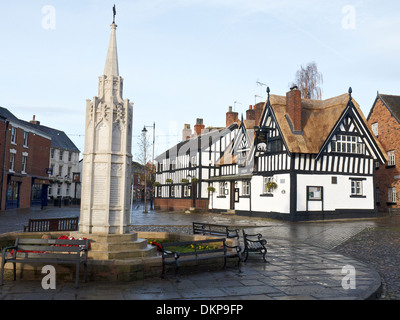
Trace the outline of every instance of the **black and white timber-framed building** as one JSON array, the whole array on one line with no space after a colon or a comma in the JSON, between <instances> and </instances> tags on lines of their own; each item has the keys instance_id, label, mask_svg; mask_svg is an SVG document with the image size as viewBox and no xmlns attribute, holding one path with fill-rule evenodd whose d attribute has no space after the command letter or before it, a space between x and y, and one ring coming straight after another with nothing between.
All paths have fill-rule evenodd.
<instances>
[{"instance_id":1,"label":"black and white timber-framed building","mask_svg":"<svg viewBox=\"0 0 400 320\"><path fill-rule=\"evenodd\" d=\"M375 197L375 162L385 163L388 159L385 152L373 134L357 103L351 96L351 92L326 100L317 100L301 99L300 91L293 87L285 96L268 95L260 122L255 125L247 124L242 121L236 139L217 163L218 170L214 170L207 182L216 190L210 196L209 209L214 212L230 212L243 215L278 218L294 221L376 216L377 212Z\"/></svg>"}]
</instances>

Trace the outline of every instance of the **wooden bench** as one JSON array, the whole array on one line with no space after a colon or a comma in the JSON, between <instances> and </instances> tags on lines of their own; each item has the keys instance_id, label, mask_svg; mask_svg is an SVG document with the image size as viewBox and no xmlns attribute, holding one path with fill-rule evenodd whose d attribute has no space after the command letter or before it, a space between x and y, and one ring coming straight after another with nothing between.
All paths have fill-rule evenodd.
<instances>
[{"instance_id":1,"label":"wooden bench","mask_svg":"<svg viewBox=\"0 0 400 320\"><path fill-rule=\"evenodd\" d=\"M87 256L89 245L89 240L44 239L31 239L17 238L14 246L4 248L2 252L1 272L0 279L0 285L3 285L4 269L5 264L9 262L13 264L13 270L14 282L16 279L16 263L27 264L35 263L48 264L76 264L76 275L75 286L78 287L79 279L79 272L80 264L84 263L84 280L87 281Z\"/></svg>"},{"instance_id":2,"label":"wooden bench","mask_svg":"<svg viewBox=\"0 0 400 320\"><path fill-rule=\"evenodd\" d=\"M244 262L248 259L249 252L259 252L263 254L263 258L265 262L269 262L266 259L267 250L266 246L267 242L264 238L263 240L261 233L255 234L247 234L244 229L243 232L244 249L243 254L245 255Z\"/></svg>"},{"instance_id":3,"label":"wooden bench","mask_svg":"<svg viewBox=\"0 0 400 320\"><path fill-rule=\"evenodd\" d=\"M194 222L193 223L193 234L212 235L226 236L226 238L230 239L234 238L239 239L239 230L237 229L230 229L230 227L229 226L213 224Z\"/></svg>"},{"instance_id":4,"label":"wooden bench","mask_svg":"<svg viewBox=\"0 0 400 320\"><path fill-rule=\"evenodd\" d=\"M241 261L241 248L238 246L229 246L226 242L226 238L220 238L216 239L210 239L193 241L177 242L165 243L161 244L162 264L162 278L165 278L165 265L175 264L176 268L175 274L178 273L181 262L194 261L199 261L207 259L224 258L224 263L223 268L226 269L227 258L238 258L238 268L241 273L240 265ZM179 247L190 247L193 249L187 252L178 251ZM177 246L178 250L174 250ZM203 247L207 246L207 248Z\"/></svg>"},{"instance_id":5,"label":"wooden bench","mask_svg":"<svg viewBox=\"0 0 400 320\"><path fill-rule=\"evenodd\" d=\"M24 226L24 232L41 232L64 231L77 231L78 227L79 217L70 217L66 218L59 218L37 219L29 219L28 226Z\"/></svg>"}]
</instances>

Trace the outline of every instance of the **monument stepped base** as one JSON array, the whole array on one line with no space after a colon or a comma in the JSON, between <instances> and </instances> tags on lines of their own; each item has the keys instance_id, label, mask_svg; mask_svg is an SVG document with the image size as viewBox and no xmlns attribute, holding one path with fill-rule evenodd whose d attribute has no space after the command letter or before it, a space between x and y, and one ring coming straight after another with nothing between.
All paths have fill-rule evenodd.
<instances>
[{"instance_id":1,"label":"monument stepped base","mask_svg":"<svg viewBox=\"0 0 400 320\"><path fill-rule=\"evenodd\" d=\"M155 247L147 244L147 240L138 238L138 234L135 232L124 234L113 234L109 235L93 234L85 234L78 232L72 232L69 234L75 238L86 238L90 240L91 248L88 253L88 258L96 260L120 260L147 257L153 257L157 255L157 251Z\"/></svg>"}]
</instances>

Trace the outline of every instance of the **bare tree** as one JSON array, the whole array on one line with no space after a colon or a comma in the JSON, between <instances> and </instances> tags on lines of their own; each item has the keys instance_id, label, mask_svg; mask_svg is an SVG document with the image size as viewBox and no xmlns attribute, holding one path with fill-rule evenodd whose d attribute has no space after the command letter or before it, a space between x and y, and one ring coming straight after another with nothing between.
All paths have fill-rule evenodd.
<instances>
[{"instance_id":1,"label":"bare tree","mask_svg":"<svg viewBox=\"0 0 400 320\"><path fill-rule=\"evenodd\" d=\"M138 147L139 151L137 155L136 156L138 160L139 163L143 166L144 180L144 213L147 213L147 191L148 169L147 163L149 162L150 158L150 154L148 150L149 150L150 144L149 140L147 138L147 131L144 126L144 129L142 130L141 137L138 142Z\"/></svg>"},{"instance_id":2,"label":"bare tree","mask_svg":"<svg viewBox=\"0 0 400 320\"><path fill-rule=\"evenodd\" d=\"M311 99L322 99L322 90L320 86L323 82L323 78L322 73L318 72L317 64L315 62L311 62L306 65L306 67L301 66L301 69L296 72L295 81L290 86L297 86L301 92L302 98Z\"/></svg>"}]
</instances>

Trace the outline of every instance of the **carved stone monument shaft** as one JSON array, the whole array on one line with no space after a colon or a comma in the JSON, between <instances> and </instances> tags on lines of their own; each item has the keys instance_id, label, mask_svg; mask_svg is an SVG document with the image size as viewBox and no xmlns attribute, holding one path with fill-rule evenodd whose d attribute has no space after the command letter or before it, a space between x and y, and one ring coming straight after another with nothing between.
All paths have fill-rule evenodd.
<instances>
[{"instance_id":1,"label":"carved stone monument shaft","mask_svg":"<svg viewBox=\"0 0 400 320\"><path fill-rule=\"evenodd\" d=\"M132 158L131 151L132 127L132 116L133 104L127 99L123 100L123 78L119 76L116 40L116 26L114 22L111 26L111 34L104 73L99 79L98 96L86 101L86 114L85 143L83 157L81 210L79 232L86 234L123 234L128 232L129 218L129 209L131 177L130 171Z\"/></svg>"}]
</instances>

